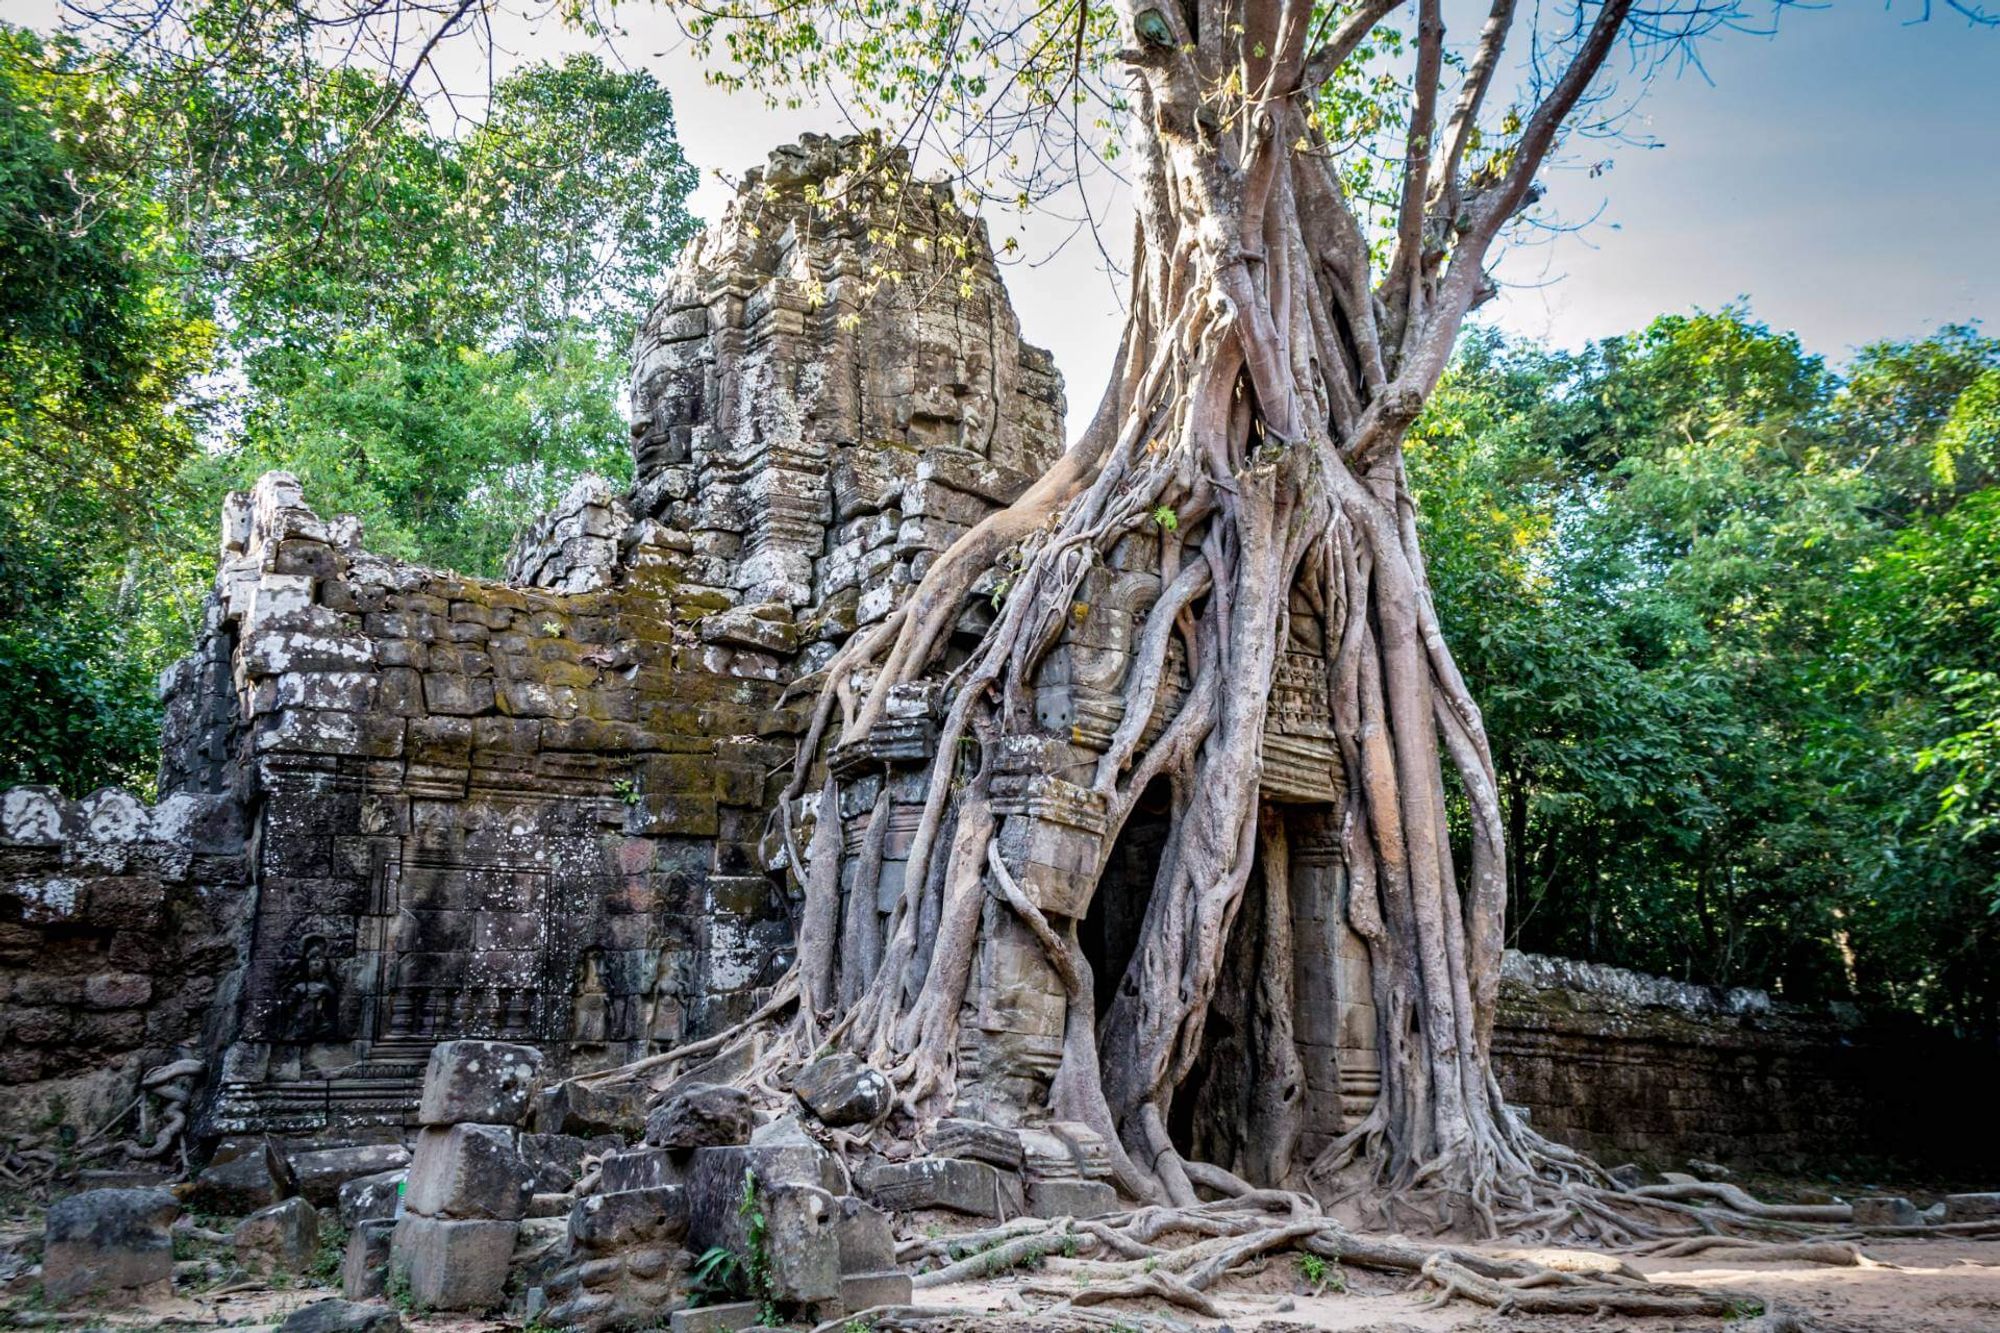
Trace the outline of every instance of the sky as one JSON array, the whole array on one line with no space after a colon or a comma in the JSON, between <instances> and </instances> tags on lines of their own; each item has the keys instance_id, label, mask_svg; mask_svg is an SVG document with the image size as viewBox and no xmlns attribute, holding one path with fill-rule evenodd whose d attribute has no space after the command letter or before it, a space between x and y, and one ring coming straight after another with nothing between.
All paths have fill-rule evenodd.
<instances>
[{"instance_id":1,"label":"sky","mask_svg":"<svg viewBox=\"0 0 2000 1333\"><path fill-rule=\"evenodd\" d=\"M1661 73L1649 83L1624 129L1628 143L1586 143L1546 174L1546 210L1563 228L1531 231L1512 242L1496 268L1504 293L1476 316L1514 333L1568 346L1641 327L1657 315L1745 300L1757 319L1798 333L1807 348L1839 364L1868 341L1920 336L1947 322L2000 321L2000 263L1990 239L2000 232L2000 28L1975 28L1943 7L1922 23L1919 0L1786 8L1774 36L1726 32L1702 46L1702 68ZM1088 238L1078 238L1045 262L1016 264L1007 278L1027 338L1050 348L1068 381L1072 424L1086 420L1110 366L1121 316L1118 287ZM622 48L675 91L683 149L705 171L738 172L802 130L838 131L838 118L824 110L769 112L755 96L726 94L703 84L698 66L658 19L628 8L633 37ZM1046 222L1029 228L1022 253L1039 261L1070 228ZM694 203L703 216L717 217L730 191L710 176ZM1129 224L1115 214L1104 234L1123 238Z\"/></svg>"},{"instance_id":2,"label":"sky","mask_svg":"<svg viewBox=\"0 0 2000 1333\"><path fill-rule=\"evenodd\" d=\"M1517 334L1568 346L1641 327L1656 315L1745 301L1754 315L1838 364L1867 341L1918 336L1949 322L2000 321L2000 264L1991 239L2000 232L2000 28L1974 28L1942 5L1924 22L1920 0L1786 7L1774 36L1728 32L1701 47L1702 67L1654 77L1624 127L1628 143L1587 142L1545 173L1545 211L1563 225L1517 236L1496 264L1504 292L1476 316ZM639 3L621 8L620 58L651 71L675 94L680 141L705 178L692 206L708 220L718 218L732 191L714 173L738 174L799 133L843 129L833 109L771 110L756 93L730 94L705 84L697 61L662 13ZM1116 348L1121 288L1086 235L1069 240L1070 224L1043 218L1024 228L1022 257L1006 275L1027 338L1051 349L1068 382L1072 424L1087 420ZM585 43L553 25L502 35L514 56L550 56ZM0 14L44 27L54 20L53 0L0 0ZM1103 235L1123 239L1130 227L1115 196ZM1476 33L1475 14L1453 19L1455 36Z\"/></svg>"}]
</instances>

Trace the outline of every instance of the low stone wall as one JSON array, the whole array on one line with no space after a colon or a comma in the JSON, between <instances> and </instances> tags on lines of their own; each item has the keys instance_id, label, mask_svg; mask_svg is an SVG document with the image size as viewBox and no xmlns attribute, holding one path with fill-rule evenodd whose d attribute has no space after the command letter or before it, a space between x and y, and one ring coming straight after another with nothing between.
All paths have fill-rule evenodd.
<instances>
[{"instance_id":1,"label":"low stone wall","mask_svg":"<svg viewBox=\"0 0 2000 1333\"><path fill-rule=\"evenodd\" d=\"M236 933L245 908L244 834L238 805L223 797L180 793L151 808L123 790L106 789L73 803L51 788L26 786L0 794L0 1124L25 1131L62 1122L92 1130L132 1096L146 1069L201 1050L212 1000L238 968Z\"/></svg>"},{"instance_id":2,"label":"low stone wall","mask_svg":"<svg viewBox=\"0 0 2000 1333\"><path fill-rule=\"evenodd\" d=\"M2000 1086L2000 1064L1991 1053L1912 1026L1872 1023L1852 1012L1784 1005L1760 990L1719 990L1572 960L1511 953L1506 962L1494 1042L1496 1070L1509 1101L1526 1108L1537 1130L1610 1161L1635 1159L1671 1170L1693 1157L1775 1171L1829 1166L1857 1158L1886 1158L1959 1170L1998 1159L1986 1121Z\"/></svg>"}]
</instances>

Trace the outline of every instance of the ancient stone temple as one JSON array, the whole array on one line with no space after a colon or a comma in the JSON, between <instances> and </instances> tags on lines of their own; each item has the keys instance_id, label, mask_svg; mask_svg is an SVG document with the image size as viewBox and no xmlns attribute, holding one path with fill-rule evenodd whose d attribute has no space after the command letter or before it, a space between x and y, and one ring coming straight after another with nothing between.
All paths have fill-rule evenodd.
<instances>
[{"instance_id":1,"label":"ancient stone temple","mask_svg":"<svg viewBox=\"0 0 2000 1333\"><path fill-rule=\"evenodd\" d=\"M808 138L748 174L724 222L686 257L636 339L631 396L632 488L587 479L521 539L503 581L460 577L371 555L354 521L318 515L293 478L271 474L222 514L219 571L197 651L165 675L166 735L156 804L108 791L75 802L38 787L0 794L0 1118L29 1125L58 1099L92 1126L139 1098L147 1109L126 1156L143 1162L244 1131L353 1140L404 1136L432 1050L452 1038L494 1039L538 1048L549 1077L614 1066L720 1030L755 1008L794 959L794 848L775 817L821 670L846 637L884 621L948 544L1019 494L1062 450L1063 388L1045 353L1023 343L983 231L891 152L871 161L861 142ZM1075 922L1105 1009L1134 949L1167 825L1165 798L1145 802L1112 844L1088 776L1120 727L1132 652L1161 589L1162 534L1142 531L1089 570L1032 698L1038 733L1010 739L994 789L1000 854L1046 916ZM1330 724L1320 611L1296 603L1264 744L1265 817L1282 826L1306 1158L1368 1111L1380 1086L1366 953L1347 925L1335 819L1344 780ZM1068 999L1041 947L1012 911L991 898L960 1021L958 1135L1031 1127L1008 1151L1033 1157ZM847 979L880 959L921 805L942 700L926 686L901 688L868 738L811 757L839 776L839 810L792 809L793 828L830 815L872 880L844 883L838 923ZM1252 1039L1265 905L1249 894L1207 1030L1202 1072L1174 1109L1173 1135L1196 1156L1241 1169L1256 1132L1249 1091L1268 1072ZM1551 1037L1509 1033L1503 1017L1501 1077L1513 1052L1536 1112L1609 1144L1634 1117L1581 1110L1593 1093L1554 1074ZM1175 647L1145 728L1155 733L1174 717L1189 674ZM1623 1019L1561 1036L1567 1060L1638 1029ZM1563 1006L1540 998L1511 1011L1546 1035ZM969 647L999 600L977 596L958 626ZM1651 1096L1650 1055L1633 1063L1632 1099ZM1661 1108L1655 1136L1681 1135L1682 1122ZM1742 1062L1777 1049L1745 1039ZM1715 1060L1718 1086L1744 1066Z\"/></svg>"}]
</instances>

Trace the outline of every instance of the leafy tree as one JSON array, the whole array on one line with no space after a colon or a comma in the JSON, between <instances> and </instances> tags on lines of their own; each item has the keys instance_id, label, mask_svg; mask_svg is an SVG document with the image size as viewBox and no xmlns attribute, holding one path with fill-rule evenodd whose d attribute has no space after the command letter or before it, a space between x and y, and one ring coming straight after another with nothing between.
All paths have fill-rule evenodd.
<instances>
[{"instance_id":1,"label":"leafy tree","mask_svg":"<svg viewBox=\"0 0 2000 1333\"><path fill-rule=\"evenodd\" d=\"M1858 996L1992 1031L1992 972L1992 667L2000 660L2000 626L1993 618L1990 490L1955 496L1935 465L1944 438L1951 458L1977 457L1984 431L1985 344L1963 330L1867 350L1840 376L1737 310L1668 319L1569 356L1483 334L1469 342L1414 434L1410 455L1442 621L1459 627L1466 671L1485 707L1508 816L1513 939L1520 945L1715 982L1770 985L1795 998Z\"/></svg>"},{"instance_id":2,"label":"leafy tree","mask_svg":"<svg viewBox=\"0 0 2000 1333\"><path fill-rule=\"evenodd\" d=\"M304 60L248 61L227 42L148 62L0 26L0 490L6 527L0 534L0 764L12 780L51 780L78 791L111 781L146 787L155 758L157 673L188 647L214 563L214 518L223 492L275 467L295 471L328 506L362 514L377 549L469 573L497 573L514 533L585 470L619 476L630 464L618 399L635 321L695 224L682 205L695 180L674 139L671 99L653 79L582 57L523 68L495 86L486 119L453 136L439 132L381 76Z\"/></svg>"},{"instance_id":3,"label":"leafy tree","mask_svg":"<svg viewBox=\"0 0 2000 1333\"><path fill-rule=\"evenodd\" d=\"M121 103L116 85L75 46L0 25L0 781L54 781L75 790L142 778L154 763L150 653L130 624L137 608L128 551L150 536L154 499L174 488L177 471L195 452L201 412L190 381L213 364L218 335L204 294L192 279L193 258L132 172L128 142L151 131L148 121Z\"/></svg>"}]
</instances>

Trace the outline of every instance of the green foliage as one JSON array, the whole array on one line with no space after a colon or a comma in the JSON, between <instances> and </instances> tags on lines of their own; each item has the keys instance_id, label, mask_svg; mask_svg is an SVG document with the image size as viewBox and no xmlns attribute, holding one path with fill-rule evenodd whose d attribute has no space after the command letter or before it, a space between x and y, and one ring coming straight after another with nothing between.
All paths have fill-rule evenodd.
<instances>
[{"instance_id":1,"label":"green foliage","mask_svg":"<svg viewBox=\"0 0 2000 1333\"><path fill-rule=\"evenodd\" d=\"M144 58L0 27L0 782L48 781L76 794L110 782L149 788L157 756L157 674L189 648L214 566L214 520L223 494L274 468L297 473L316 507L361 515L372 550L470 574L497 574L515 533L588 471L625 481L631 467L618 400L633 328L694 223L682 205L696 178L676 147L670 97L653 79L584 57L525 67L497 83L483 122L443 134L378 75L314 64L275 14L249 43L235 0L195 7L186 51Z\"/></svg>"},{"instance_id":2,"label":"green foliage","mask_svg":"<svg viewBox=\"0 0 2000 1333\"><path fill-rule=\"evenodd\" d=\"M699 1256L690 1270L690 1306L695 1307L724 1303L738 1298L746 1290L742 1260L735 1252L723 1246L711 1246Z\"/></svg>"},{"instance_id":3,"label":"green foliage","mask_svg":"<svg viewBox=\"0 0 2000 1333\"><path fill-rule=\"evenodd\" d=\"M1995 491L1977 489L1991 437L1985 385L2000 363L2000 345L1962 331L1866 350L1844 378L1737 310L1672 318L1570 356L1475 334L1414 434L1409 461L1441 617L1487 715L1508 825L1513 943L1721 984L1766 984L1795 999L1863 998L1990 1031L2000 990L1992 957L1996 815L1994 673L2000 660Z\"/></svg>"},{"instance_id":4,"label":"green foliage","mask_svg":"<svg viewBox=\"0 0 2000 1333\"><path fill-rule=\"evenodd\" d=\"M758 1324L765 1326L777 1327L783 1320L772 1292L768 1246L768 1221L758 1189L755 1173L746 1167L738 1212L744 1222L747 1251L742 1260L743 1281L748 1297L759 1304Z\"/></svg>"}]
</instances>

